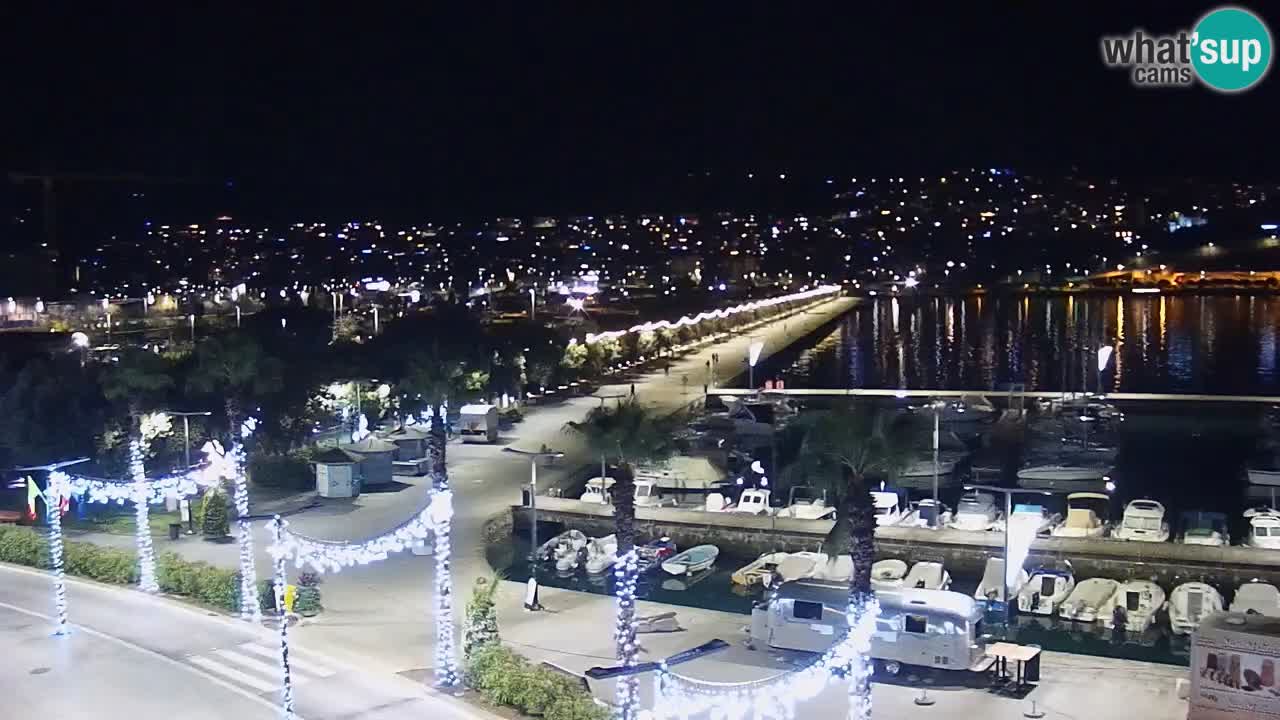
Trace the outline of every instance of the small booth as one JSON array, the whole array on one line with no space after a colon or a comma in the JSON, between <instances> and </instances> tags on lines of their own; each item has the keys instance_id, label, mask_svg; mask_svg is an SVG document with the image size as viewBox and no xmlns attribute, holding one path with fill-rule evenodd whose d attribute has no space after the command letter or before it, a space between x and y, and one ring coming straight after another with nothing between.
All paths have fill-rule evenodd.
<instances>
[{"instance_id":1,"label":"small booth","mask_svg":"<svg viewBox=\"0 0 1280 720\"><path fill-rule=\"evenodd\" d=\"M386 434L385 439L396 445L397 449L395 459L399 461L417 460L426 456L427 439L429 435L429 429L424 425L409 425L392 431Z\"/></svg>"},{"instance_id":2,"label":"small booth","mask_svg":"<svg viewBox=\"0 0 1280 720\"><path fill-rule=\"evenodd\" d=\"M384 484L392 482L394 455L397 449L397 445L373 436L369 436L358 442L339 446L340 449L359 458L360 471L363 485L373 485Z\"/></svg>"},{"instance_id":3,"label":"small booth","mask_svg":"<svg viewBox=\"0 0 1280 720\"><path fill-rule=\"evenodd\" d=\"M329 498L338 498L359 496L361 483L360 465L361 459L353 454L337 448L329 448L313 455L312 462L315 467L316 489L319 496Z\"/></svg>"},{"instance_id":4,"label":"small booth","mask_svg":"<svg viewBox=\"0 0 1280 720\"><path fill-rule=\"evenodd\" d=\"M485 404L469 404L460 407L459 434L464 442L494 443L498 438L498 410L496 406Z\"/></svg>"}]
</instances>

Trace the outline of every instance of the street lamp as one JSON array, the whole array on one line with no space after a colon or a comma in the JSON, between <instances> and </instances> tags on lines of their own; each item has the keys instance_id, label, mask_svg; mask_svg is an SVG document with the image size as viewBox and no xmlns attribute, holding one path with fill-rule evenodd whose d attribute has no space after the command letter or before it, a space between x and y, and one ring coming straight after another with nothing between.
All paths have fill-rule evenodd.
<instances>
[{"instance_id":1,"label":"street lamp","mask_svg":"<svg viewBox=\"0 0 1280 720\"><path fill-rule=\"evenodd\" d=\"M184 446L185 470L189 470L191 466L189 428L189 418L195 416L206 417L212 415L210 411L183 412L167 410L161 410L164 415L182 417L184 432ZM179 499L180 516L184 516L188 524L187 534L194 534L194 521L189 499L184 496Z\"/></svg>"},{"instance_id":2,"label":"street lamp","mask_svg":"<svg viewBox=\"0 0 1280 720\"><path fill-rule=\"evenodd\" d=\"M757 340L753 340L750 344L748 350L749 378L749 388L755 390L754 377L754 369L759 359L764 345L763 341Z\"/></svg>"},{"instance_id":3,"label":"street lamp","mask_svg":"<svg viewBox=\"0 0 1280 720\"><path fill-rule=\"evenodd\" d=\"M525 604L527 610L538 610L542 608L537 601L537 551L538 547L537 538L537 508L536 504L537 482L537 463L540 458L549 458L556 459L563 458L565 454L559 451L545 449L538 451L524 451L509 446L502 449L507 452L529 457L531 461L530 504L532 518L531 527L531 547L530 551L531 573Z\"/></svg>"},{"instance_id":4,"label":"street lamp","mask_svg":"<svg viewBox=\"0 0 1280 720\"><path fill-rule=\"evenodd\" d=\"M1107 366L1114 352L1113 346L1109 345L1102 345L1097 352L1097 366L1096 384L1099 396L1103 394L1102 379L1102 373Z\"/></svg>"},{"instance_id":5,"label":"street lamp","mask_svg":"<svg viewBox=\"0 0 1280 720\"><path fill-rule=\"evenodd\" d=\"M1006 621L1011 614L1011 587L1021 569L1034 534L1026 538L1019 536L1019 550L1020 557L1016 565L1011 560L1010 534L1012 523L1012 495L1017 494L1036 494L1048 496L1052 494L1046 491L1009 488L978 484L967 484L963 486L966 491L983 491L1002 494L1005 499L1005 516L1003 540L1004 560L1004 574L1003 593L1006 609Z\"/></svg>"}]
</instances>

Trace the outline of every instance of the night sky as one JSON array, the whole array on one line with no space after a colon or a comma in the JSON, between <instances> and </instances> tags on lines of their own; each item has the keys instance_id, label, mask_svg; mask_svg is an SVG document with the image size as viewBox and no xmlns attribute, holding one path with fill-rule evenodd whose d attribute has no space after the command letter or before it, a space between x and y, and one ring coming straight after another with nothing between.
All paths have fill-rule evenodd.
<instances>
[{"instance_id":1,"label":"night sky","mask_svg":"<svg viewBox=\"0 0 1280 720\"><path fill-rule=\"evenodd\" d=\"M1201 88L1154 90L1132 88L1124 72L1102 67L1097 37L1135 29L1166 32L1190 26L1212 3L921 3L859 3L856 13L774 13L761 5L727 4L677 13L585 9L537 14L495 4L464 16L451 12L387 13L321 21L284 13L159 11L125 17L109 10L28 16L5 10L7 26L3 169L146 173L199 179L203 187L259 209L285 213L417 213L586 212L719 202L775 201L786 188L752 189L744 174L788 174L809 191L826 176L940 171L963 165L1012 167L1037 172L1105 173L1277 177L1280 82L1274 72L1251 92L1227 97Z\"/></svg>"}]
</instances>

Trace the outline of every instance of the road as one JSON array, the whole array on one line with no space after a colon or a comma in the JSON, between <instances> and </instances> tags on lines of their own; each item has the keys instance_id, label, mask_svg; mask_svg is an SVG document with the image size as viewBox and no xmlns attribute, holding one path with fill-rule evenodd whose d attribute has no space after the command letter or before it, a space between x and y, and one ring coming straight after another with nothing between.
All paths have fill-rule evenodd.
<instances>
[{"instance_id":1,"label":"road","mask_svg":"<svg viewBox=\"0 0 1280 720\"><path fill-rule=\"evenodd\" d=\"M67 586L74 625L70 637L52 636L50 577L46 574L0 565L0 645L7 650L6 670L0 677L0 701L6 706L0 716L65 720L127 717L132 720L279 719L280 677L276 632L130 590L73 581ZM403 677L372 672L306 649L304 642L289 644L297 715L303 720L403 720L439 717L479 720L495 717Z\"/></svg>"}]
</instances>

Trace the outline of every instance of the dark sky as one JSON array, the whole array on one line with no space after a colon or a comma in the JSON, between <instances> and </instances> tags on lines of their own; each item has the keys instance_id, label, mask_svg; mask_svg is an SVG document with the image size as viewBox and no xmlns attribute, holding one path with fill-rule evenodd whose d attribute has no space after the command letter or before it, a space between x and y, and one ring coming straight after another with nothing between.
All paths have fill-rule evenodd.
<instances>
[{"instance_id":1,"label":"dark sky","mask_svg":"<svg viewBox=\"0 0 1280 720\"><path fill-rule=\"evenodd\" d=\"M326 21L280 11L220 14L172 10L117 14L116 7L27 15L5 8L4 128L0 165L10 169L153 173L233 182L242 200L300 211L358 212L396 208L482 212L603 209L661 204L689 187L687 172L713 172L708 184L724 191L749 171L810 177L941 170L967 164L1059 171L1074 165L1096 173L1277 176L1280 81L1275 72L1249 93L1227 97L1202 89L1140 90L1099 62L1098 36L1142 27L1157 32L1189 27L1211 4L1073 2L847 3L857 9L839 13L816 3L782 15L748 3L697 4L700 9L669 12L649 2L628 13L567 4L553 13L532 13L513 5L466 3L470 11L362 13Z\"/></svg>"}]
</instances>

